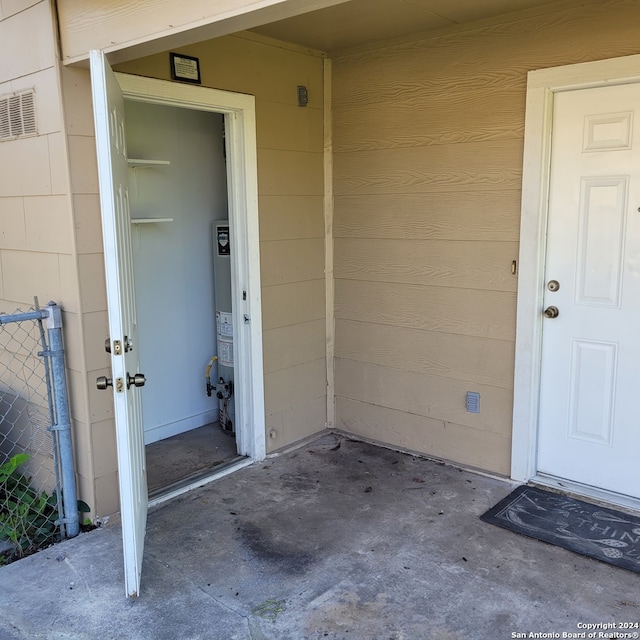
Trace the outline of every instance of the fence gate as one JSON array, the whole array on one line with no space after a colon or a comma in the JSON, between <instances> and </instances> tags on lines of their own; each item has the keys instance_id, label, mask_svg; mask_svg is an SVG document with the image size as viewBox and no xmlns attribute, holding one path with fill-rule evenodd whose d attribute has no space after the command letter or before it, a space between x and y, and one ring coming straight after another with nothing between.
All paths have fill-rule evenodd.
<instances>
[{"instance_id":1,"label":"fence gate","mask_svg":"<svg viewBox=\"0 0 640 640\"><path fill-rule=\"evenodd\" d=\"M50 302L45 308L0 315L0 565L12 561L66 537L72 537L80 533L71 437L71 430L62 338L62 308Z\"/></svg>"}]
</instances>

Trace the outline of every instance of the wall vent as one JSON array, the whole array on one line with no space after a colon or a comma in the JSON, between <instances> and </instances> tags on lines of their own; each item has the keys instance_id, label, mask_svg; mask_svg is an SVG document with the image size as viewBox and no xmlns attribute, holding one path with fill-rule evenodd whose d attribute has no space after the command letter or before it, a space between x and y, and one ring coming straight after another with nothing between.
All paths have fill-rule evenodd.
<instances>
[{"instance_id":1,"label":"wall vent","mask_svg":"<svg viewBox=\"0 0 640 640\"><path fill-rule=\"evenodd\" d=\"M13 94L6 96L0 97L0 141L14 139L19 137L37 134L37 129L35 111L35 94L33 90Z\"/></svg>"}]
</instances>

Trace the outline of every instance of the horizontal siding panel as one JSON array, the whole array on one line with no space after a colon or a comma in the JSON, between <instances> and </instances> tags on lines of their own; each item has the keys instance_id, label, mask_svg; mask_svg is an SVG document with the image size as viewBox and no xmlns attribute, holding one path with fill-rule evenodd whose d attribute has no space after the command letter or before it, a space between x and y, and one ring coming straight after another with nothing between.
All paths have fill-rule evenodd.
<instances>
[{"instance_id":1,"label":"horizontal siding panel","mask_svg":"<svg viewBox=\"0 0 640 640\"><path fill-rule=\"evenodd\" d=\"M325 321L322 319L291 326L268 330L263 333L264 369L265 374L316 360L325 357Z\"/></svg>"},{"instance_id":2,"label":"horizontal siding panel","mask_svg":"<svg viewBox=\"0 0 640 640\"><path fill-rule=\"evenodd\" d=\"M515 190L499 190L492 192L473 191L426 194L406 194L401 197L390 195L339 196L335 198L334 211L334 237L407 239L512 241L519 241L519 230L521 193Z\"/></svg>"},{"instance_id":3,"label":"horizontal siding panel","mask_svg":"<svg viewBox=\"0 0 640 640\"><path fill-rule=\"evenodd\" d=\"M334 242L335 254L335 279L347 279L418 284L504 291L516 291L517 279L511 274L511 264L518 256L518 243L460 242L451 242L424 240L409 241L369 239L365 240L336 238Z\"/></svg>"},{"instance_id":4,"label":"horizontal siding panel","mask_svg":"<svg viewBox=\"0 0 640 640\"><path fill-rule=\"evenodd\" d=\"M402 327L502 340L515 341L516 293L390 283L347 280L337 279L335 285L335 318L349 320L359 320L396 327Z\"/></svg>"},{"instance_id":5,"label":"horizontal siding panel","mask_svg":"<svg viewBox=\"0 0 640 640\"><path fill-rule=\"evenodd\" d=\"M324 278L324 239L302 239L298 240L291 240L260 242L261 277L263 287L280 284L313 280Z\"/></svg>"},{"instance_id":6,"label":"horizontal siding panel","mask_svg":"<svg viewBox=\"0 0 640 640\"><path fill-rule=\"evenodd\" d=\"M309 362L266 374L264 379L265 391L265 410L267 415L288 410L292 407L299 405L319 397L326 397L326 359L323 357Z\"/></svg>"},{"instance_id":7,"label":"horizontal siding panel","mask_svg":"<svg viewBox=\"0 0 640 640\"><path fill-rule=\"evenodd\" d=\"M259 194L264 195L311 195L322 196L324 191L323 168L323 154L319 152L302 152L265 149L258 149L258 178Z\"/></svg>"},{"instance_id":8,"label":"horizontal siding panel","mask_svg":"<svg viewBox=\"0 0 640 640\"><path fill-rule=\"evenodd\" d=\"M524 139L524 123L522 119L522 111L506 115L499 123L469 122L473 117L467 118L467 113L459 114L463 121L450 124L433 122L433 114L425 113L415 120L415 113L408 113L406 118L397 123L389 117L385 120L365 123L357 112L351 112L340 119L334 127L337 142L334 146L335 153L413 147L520 139ZM393 115L398 115L394 106Z\"/></svg>"},{"instance_id":9,"label":"horizontal siding panel","mask_svg":"<svg viewBox=\"0 0 640 640\"><path fill-rule=\"evenodd\" d=\"M504 388L437 377L382 365L337 358L335 364L336 387L341 397L442 421L450 421L479 430L484 430L510 437L512 424L512 392ZM467 390L481 393L480 414L467 413L465 403Z\"/></svg>"},{"instance_id":10,"label":"horizontal siding panel","mask_svg":"<svg viewBox=\"0 0 640 640\"><path fill-rule=\"evenodd\" d=\"M462 29L449 30L421 39L410 40L372 51L335 57L333 61L335 74L334 96L348 97L354 86L362 84L373 87L381 78L389 83L395 82L429 76L435 82L450 82L457 79L474 87L473 75L480 81L490 78L493 72L498 82L501 74L524 78L529 70L637 53L637 34L634 28L640 18L640 8L634 0L604 0L600 2L565 4L552 8L546 6L535 12L512 13L489 23L471 24ZM592 36L595 28L598 34L596 46Z\"/></svg>"},{"instance_id":11,"label":"horizontal siding panel","mask_svg":"<svg viewBox=\"0 0 640 640\"><path fill-rule=\"evenodd\" d=\"M261 241L309 238L324 238L324 212L322 196L267 196L261 195L259 199L260 225L260 237Z\"/></svg>"},{"instance_id":12,"label":"horizontal siding panel","mask_svg":"<svg viewBox=\"0 0 640 640\"><path fill-rule=\"evenodd\" d=\"M318 280L270 286L262 288L262 312L263 330L273 329L324 318L326 313L325 294L325 282L322 278Z\"/></svg>"},{"instance_id":13,"label":"horizontal siding panel","mask_svg":"<svg viewBox=\"0 0 640 640\"><path fill-rule=\"evenodd\" d=\"M334 159L335 182L334 189L337 196L349 194L398 194L446 191L513 189L521 189L523 140L508 140L499 142L487 142L380 150L335 154Z\"/></svg>"},{"instance_id":14,"label":"horizontal siding panel","mask_svg":"<svg viewBox=\"0 0 640 640\"><path fill-rule=\"evenodd\" d=\"M336 357L347 358L435 376L501 387L507 389L513 389L514 344L510 342L397 327L391 327L369 323L344 320L336 320ZM338 387L336 393L341 393Z\"/></svg>"},{"instance_id":15,"label":"horizontal siding panel","mask_svg":"<svg viewBox=\"0 0 640 640\"><path fill-rule=\"evenodd\" d=\"M291 99L289 105L257 99L256 104L256 114L257 148L286 150L322 153L324 141L323 120L323 109L302 109Z\"/></svg>"},{"instance_id":16,"label":"horizontal siding panel","mask_svg":"<svg viewBox=\"0 0 640 640\"><path fill-rule=\"evenodd\" d=\"M326 397L322 396L317 398L306 400L287 409L266 416L267 444L267 451L271 452L303 439L313 436L322 432L326 429Z\"/></svg>"},{"instance_id":17,"label":"horizontal siding panel","mask_svg":"<svg viewBox=\"0 0 640 640\"><path fill-rule=\"evenodd\" d=\"M355 151L504 140L523 139L524 133L525 87L520 87L494 92L490 90L467 92L459 89L453 93L439 88L421 99L412 92L388 102L377 101L364 107L336 109L333 115L334 149L336 153ZM484 108L478 110L478 104L482 104Z\"/></svg>"},{"instance_id":18,"label":"horizontal siding panel","mask_svg":"<svg viewBox=\"0 0 640 640\"><path fill-rule=\"evenodd\" d=\"M508 66L498 69L493 65L482 71L470 73L468 68L456 76L440 76L431 61L411 70L404 67L393 69L380 63L380 73L374 85L363 83L361 78L355 85L346 86L342 77L343 69L339 58L337 64L334 90L341 100L336 106L338 117L345 111L353 111L362 110L364 114L379 112L381 105L392 105L400 110L427 111L431 109L439 110L448 105L455 111L457 102L461 100L463 109L472 99L476 104L486 104L489 109L494 106L498 108L514 101L524 103L524 95L526 83L523 79L523 68ZM397 54L390 54L391 61L397 61Z\"/></svg>"},{"instance_id":19,"label":"horizontal siding panel","mask_svg":"<svg viewBox=\"0 0 640 640\"><path fill-rule=\"evenodd\" d=\"M336 401L336 420L338 428L350 433L412 451L461 464L479 468L503 475L508 475L510 470L511 439L498 434L395 410L338 397Z\"/></svg>"}]
</instances>

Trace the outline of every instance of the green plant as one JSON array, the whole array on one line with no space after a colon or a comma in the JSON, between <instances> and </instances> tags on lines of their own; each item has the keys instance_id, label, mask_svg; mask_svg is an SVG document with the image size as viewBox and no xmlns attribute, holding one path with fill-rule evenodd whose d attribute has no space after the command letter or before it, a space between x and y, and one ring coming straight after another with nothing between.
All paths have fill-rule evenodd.
<instances>
[{"instance_id":1,"label":"green plant","mask_svg":"<svg viewBox=\"0 0 640 640\"><path fill-rule=\"evenodd\" d=\"M30 458L27 454L21 453L15 455L0 466L0 542L10 542L10 550L5 552L5 560L16 559L54 542L58 534L57 519L57 501L55 495L44 492L37 492L30 486L28 478L17 469Z\"/></svg>"}]
</instances>

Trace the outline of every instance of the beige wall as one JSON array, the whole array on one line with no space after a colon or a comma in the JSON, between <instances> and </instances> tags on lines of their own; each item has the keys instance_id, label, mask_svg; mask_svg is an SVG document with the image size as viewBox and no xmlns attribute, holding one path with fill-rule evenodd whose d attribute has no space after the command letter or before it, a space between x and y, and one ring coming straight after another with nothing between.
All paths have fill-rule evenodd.
<instances>
[{"instance_id":1,"label":"beige wall","mask_svg":"<svg viewBox=\"0 0 640 640\"><path fill-rule=\"evenodd\" d=\"M320 57L270 44L245 36L231 36L181 49L182 53L200 58L202 85L256 95L260 240L263 310L264 371L267 431L274 429L267 443L269 452L324 429L326 420L325 291L324 274L323 141L323 61ZM117 66L115 70L170 80L169 54L164 53ZM310 104L304 108L297 106L297 85L307 85Z\"/></svg>"},{"instance_id":2,"label":"beige wall","mask_svg":"<svg viewBox=\"0 0 640 640\"><path fill-rule=\"evenodd\" d=\"M113 59L121 62L198 42L207 41L256 26L297 15L312 10L341 3L345 0L234 0L190 0L186 3L182 0L135 0L57 0L61 39L65 63L86 59L91 48L114 53Z\"/></svg>"},{"instance_id":3,"label":"beige wall","mask_svg":"<svg viewBox=\"0 0 640 640\"><path fill-rule=\"evenodd\" d=\"M640 4L629 0L562 4L436 33L422 40L405 41L333 59L336 322L336 406L338 427L380 441L503 474L509 474L514 353L516 277L511 274L511 262L517 258L526 83L527 70L639 53ZM465 391L481 392L481 413L476 415L465 412Z\"/></svg>"},{"instance_id":4,"label":"beige wall","mask_svg":"<svg viewBox=\"0 0 640 640\"><path fill-rule=\"evenodd\" d=\"M100 289L104 279L99 255L93 258L84 256L101 244L99 227L88 229L83 222L85 192L96 192L95 178L90 178L96 162L93 147L77 137L78 120L65 117L65 108L72 95L66 82L67 101L62 102L62 83L69 72L60 71L50 2L0 2L0 96L24 89L35 88L38 135L0 143L0 306L3 311L28 308L37 294L42 305L53 299L62 306L73 424L80 497L92 507L92 517L117 511L115 460L107 466L102 461L105 452L114 452L113 425L111 420L93 437L98 414L103 419L113 412L88 401L91 390L89 368L104 365L91 342L84 339L88 332L106 333L100 318ZM76 160L80 148L82 160L76 164L80 171L69 172L68 153ZM91 119L83 123L82 136L92 135ZM79 217L74 220L74 205ZM100 460L94 453L100 451Z\"/></svg>"},{"instance_id":5,"label":"beige wall","mask_svg":"<svg viewBox=\"0 0 640 640\"><path fill-rule=\"evenodd\" d=\"M30 304L35 293L43 300L56 299L65 309L66 337L80 496L91 506L93 518L118 511L117 469L111 395L96 391L95 377L108 374L109 361L103 345L108 329L92 106L89 73L83 69L58 66L48 3L42 2L15 17L2 14L0 41L13 33L36 29L39 34L37 51L25 46L23 58L33 57L33 70L5 67L0 94L36 85L40 136L0 144L0 160L4 175L15 172L2 182L0 228L1 297L7 310ZM266 40L234 36L180 50L200 58L203 85L256 95L258 144L259 194L266 407L269 451L276 449L326 428L326 393L323 168L323 58L262 42ZM169 80L169 56L165 53L124 65L118 69ZM308 86L310 101L308 108L297 107L297 85ZM11 42L18 55L24 38Z\"/></svg>"},{"instance_id":6,"label":"beige wall","mask_svg":"<svg viewBox=\"0 0 640 640\"><path fill-rule=\"evenodd\" d=\"M35 294L44 302L54 298L65 308L65 333L80 496L92 507L92 518L118 511L117 468L111 395L95 390L95 377L109 374L109 360L103 348L108 329L90 78L86 69L59 66L49 2L27 3L0 14L0 43L9 47L0 66L0 95L27 87L35 87L40 135L0 144L1 187L0 192L0 302L3 311L30 305ZM200 58L203 85L256 95L266 408L269 450L274 450L326 428L326 392L323 167L323 58L291 48L264 43L266 39L233 36L180 50ZM165 53L123 65L120 70L169 80L169 56ZM297 85L307 85L311 102L307 108L297 107Z\"/></svg>"}]
</instances>

